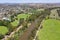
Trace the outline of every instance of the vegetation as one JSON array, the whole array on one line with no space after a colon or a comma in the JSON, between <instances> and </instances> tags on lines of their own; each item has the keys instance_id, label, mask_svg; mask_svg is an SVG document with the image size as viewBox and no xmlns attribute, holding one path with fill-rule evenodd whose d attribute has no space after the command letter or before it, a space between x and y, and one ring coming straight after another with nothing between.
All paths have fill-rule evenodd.
<instances>
[{"instance_id":1,"label":"vegetation","mask_svg":"<svg viewBox=\"0 0 60 40\"><path fill-rule=\"evenodd\" d=\"M25 10L28 11L28 12L25 13L23 11L21 13L14 13L14 11L12 11L9 13L10 14L10 18L9 19L11 19L11 21L8 20L2 20L2 21L0 21L0 25L1 27L0 27L0 39L4 37L4 35L9 35L13 31L15 32L11 37L11 38L8 38L8 40L19 40L26 31L27 34L26 36L24 36L25 38L26 36L28 37L28 40L33 40L34 37L34 38L39 27L42 28L39 31L38 35L37 36L36 40L60 40L60 32L59 31L60 31L59 27L60 27L60 21L56 19L54 19L56 17L57 18L58 15L57 16L55 16L57 12L56 10L52 10L52 11L48 9L38 9L37 8L35 9L35 8L32 9L31 10ZM16 32L15 32L16 29L19 28L21 24L23 27ZM43 19L45 19L41 27L40 27L40 25ZM30 23L31 25L28 25ZM5 16L7 15L5 14ZM50 17L51 19L49 19ZM22 14L22 13L24 13ZM30 13L32 13L30 14ZM51 11L51 12L50 11ZM51 14L50 14L51 13ZM53 15L52 14L53 14ZM52 15L52 16L51 15ZM30 33L30 34L29 34Z\"/></svg>"},{"instance_id":2,"label":"vegetation","mask_svg":"<svg viewBox=\"0 0 60 40\"><path fill-rule=\"evenodd\" d=\"M21 21L21 19L25 19L26 21L26 18L30 16L29 14L19 14L18 16L17 14L17 19L18 20L14 19L16 21L11 22L12 25L16 27L17 26L19 25L19 21Z\"/></svg>"},{"instance_id":3,"label":"vegetation","mask_svg":"<svg viewBox=\"0 0 60 40\"><path fill-rule=\"evenodd\" d=\"M25 29L26 31L28 27L28 23L30 23L34 22L36 24L36 28L33 24L34 28L34 29L31 30L31 35L30 33L29 39L31 39L32 40L36 34L36 32L38 28L39 27L41 22L46 16L47 15L51 12L48 10L40 10L42 11L35 9L37 10L34 9L30 11L32 14L26 14L28 13L20 14L21 13L17 14L12 14L10 17L11 21L5 20L1 21L4 23L0 24L6 26L9 30L10 31L6 34L9 34L14 30L20 26L22 24L23 27L17 32L14 34L14 38L13 35L10 39L9 37L9 40L18 40L19 38L20 36L21 38L21 34L22 36L25 31ZM38 21L39 20L41 21Z\"/></svg>"},{"instance_id":4,"label":"vegetation","mask_svg":"<svg viewBox=\"0 0 60 40\"><path fill-rule=\"evenodd\" d=\"M18 20L16 20L10 23L15 27L17 27L18 23L19 24Z\"/></svg>"},{"instance_id":5,"label":"vegetation","mask_svg":"<svg viewBox=\"0 0 60 40\"><path fill-rule=\"evenodd\" d=\"M8 32L8 28L4 26L0 26L0 34L4 35Z\"/></svg>"},{"instance_id":6,"label":"vegetation","mask_svg":"<svg viewBox=\"0 0 60 40\"><path fill-rule=\"evenodd\" d=\"M10 17L12 21L9 21L9 20L2 20L2 21L0 21L0 34L1 34L0 36L1 36L0 38L3 38L5 34L6 35L6 34L10 34L15 28L17 28L20 24L22 24L23 21L24 21L24 18L26 20L26 18L28 18L30 16L30 14L19 14L19 15L17 15L17 16L15 15L15 16L13 15ZM3 35L3 36L2 35Z\"/></svg>"},{"instance_id":7,"label":"vegetation","mask_svg":"<svg viewBox=\"0 0 60 40\"><path fill-rule=\"evenodd\" d=\"M18 37L22 37L21 36L27 28L27 23L25 22L21 24L23 24L23 26L19 31L14 34L14 37L9 38L9 40L19 40L20 38Z\"/></svg>"},{"instance_id":8,"label":"vegetation","mask_svg":"<svg viewBox=\"0 0 60 40\"><path fill-rule=\"evenodd\" d=\"M60 21L55 19L48 19L44 21L43 24L43 28L39 30L38 37L39 40L60 40Z\"/></svg>"},{"instance_id":9,"label":"vegetation","mask_svg":"<svg viewBox=\"0 0 60 40\"><path fill-rule=\"evenodd\" d=\"M20 18L24 18L26 21L26 18L30 16L30 14L19 14L17 17L19 21Z\"/></svg>"}]
</instances>

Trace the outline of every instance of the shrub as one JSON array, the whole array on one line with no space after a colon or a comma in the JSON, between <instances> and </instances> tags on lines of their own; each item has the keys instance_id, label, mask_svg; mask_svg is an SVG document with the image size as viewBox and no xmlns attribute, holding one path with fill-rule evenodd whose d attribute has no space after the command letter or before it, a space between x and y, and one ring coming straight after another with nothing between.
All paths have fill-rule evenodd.
<instances>
[{"instance_id":1,"label":"shrub","mask_svg":"<svg viewBox=\"0 0 60 40\"><path fill-rule=\"evenodd\" d=\"M0 39L4 38L4 35L0 34Z\"/></svg>"}]
</instances>

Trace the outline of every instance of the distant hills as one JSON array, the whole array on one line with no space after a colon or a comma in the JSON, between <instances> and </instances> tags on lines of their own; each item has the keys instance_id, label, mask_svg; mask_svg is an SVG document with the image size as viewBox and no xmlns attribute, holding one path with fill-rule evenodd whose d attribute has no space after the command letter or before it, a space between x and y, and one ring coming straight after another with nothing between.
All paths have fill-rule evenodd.
<instances>
[{"instance_id":1,"label":"distant hills","mask_svg":"<svg viewBox=\"0 0 60 40\"><path fill-rule=\"evenodd\" d=\"M47 8L52 7L60 7L60 3L2 3L1 2L0 7L6 7L10 6L14 7L19 6L25 6L36 7L47 7L45 8L49 7Z\"/></svg>"}]
</instances>

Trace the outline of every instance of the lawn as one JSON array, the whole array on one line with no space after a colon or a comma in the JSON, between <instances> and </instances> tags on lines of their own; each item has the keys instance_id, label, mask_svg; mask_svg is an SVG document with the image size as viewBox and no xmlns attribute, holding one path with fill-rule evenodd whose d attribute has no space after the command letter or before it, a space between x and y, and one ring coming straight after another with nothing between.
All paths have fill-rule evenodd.
<instances>
[{"instance_id":1,"label":"lawn","mask_svg":"<svg viewBox=\"0 0 60 40\"><path fill-rule=\"evenodd\" d=\"M18 19L23 18L26 20L26 18L30 16L30 14L19 14L17 17Z\"/></svg>"},{"instance_id":2,"label":"lawn","mask_svg":"<svg viewBox=\"0 0 60 40\"><path fill-rule=\"evenodd\" d=\"M3 26L0 26L0 34L5 35L8 31L7 27Z\"/></svg>"},{"instance_id":3,"label":"lawn","mask_svg":"<svg viewBox=\"0 0 60 40\"><path fill-rule=\"evenodd\" d=\"M24 18L26 21L26 18L30 16L30 14L20 14L17 16L18 20L16 20L10 23L12 24L12 25L16 27L19 23L19 19L21 18Z\"/></svg>"},{"instance_id":4,"label":"lawn","mask_svg":"<svg viewBox=\"0 0 60 40\"><path fill-rule=\"evenodd\" d=\"M39 40L60 40L60 21L55 19L47 19L49 20L45 20L43 24L43 28L39 30L38 37Z\"/></svg>"},{"instance_id":5,"label":"lawn","mask_svg":"<svg viewBox=\"0 0 60 40\"><path fill-rule=\"evenodd\" d=\"M11 22L12 26L16 27L19 23L18 20L14 20L16 21Z\"/></svg>"}]
</instances>

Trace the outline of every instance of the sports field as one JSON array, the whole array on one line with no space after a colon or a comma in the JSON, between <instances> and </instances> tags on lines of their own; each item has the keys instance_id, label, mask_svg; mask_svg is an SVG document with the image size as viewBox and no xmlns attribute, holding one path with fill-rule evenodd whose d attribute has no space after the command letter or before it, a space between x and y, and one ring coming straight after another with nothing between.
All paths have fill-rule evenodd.
<instances>
[{"instance_id":1,"label":"sports field","mask_svg":"<svg viewBox=\"0 0 60 40\"><path fill-rule=\"evenodd\" d=\"M60 40L60 21L55 19L47 19L49 20L45 20L43 24L43 28L39 30L38 37L39 40Z\"/></svg>"}]
</instances>

